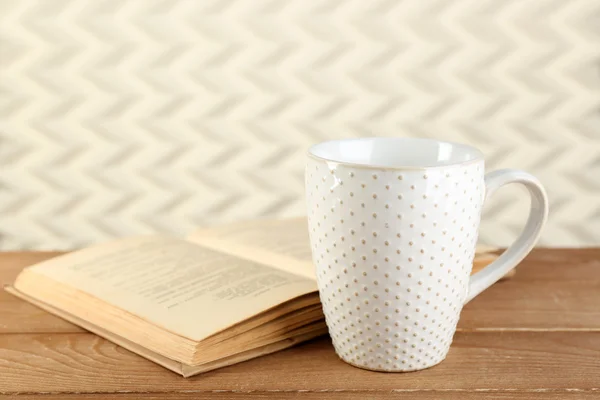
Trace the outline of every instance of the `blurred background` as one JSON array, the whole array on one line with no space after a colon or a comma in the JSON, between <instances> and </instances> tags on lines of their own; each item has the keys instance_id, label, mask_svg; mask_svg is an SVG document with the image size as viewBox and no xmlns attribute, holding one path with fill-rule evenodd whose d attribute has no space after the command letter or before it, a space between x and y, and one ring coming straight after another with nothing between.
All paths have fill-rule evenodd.
<instances>
[{"instance_id":1,"label":"blurred background","mask_svg":"<svg viewBox=\"0 0 600 400\"><path fill-rule=\"evenodd\" d=\"M327 139L366 136L412 136L464 142L480 148L486 154L487 170L510 167L524 169L538 176L547 188L551 203L550 219L540 244L559 247L600 245L600 3L596 0L425 0L320 0L220 0L216 1L80 0L74 1L0 0L0 249L68 249L116 237L151 232L184 235L196 227L252 218L295 216L305 214L303 172L306 147ZM501 190L486 206L480 238L491 245L508 245L516 236L526 217L528 198L517 186Z\"/></svg>"}]
</instances>

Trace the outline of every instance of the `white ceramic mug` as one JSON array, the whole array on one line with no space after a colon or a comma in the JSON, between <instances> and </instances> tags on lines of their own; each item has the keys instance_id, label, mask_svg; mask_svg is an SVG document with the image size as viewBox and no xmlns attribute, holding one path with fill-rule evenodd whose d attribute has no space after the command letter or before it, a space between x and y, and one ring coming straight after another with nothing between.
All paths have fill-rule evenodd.
<instances>
[{"instance_id":1,"label":"white ceramic mug","mask_svg":"<svg viewBox=\"0 0 600 400\"><path fill-rule=\"evenodd\" d=\"M344 361L362 368L385 371L411 371L430 367L444 360L449 349L463 305L494 283L520 262L532 249L547 218L548 206L544 189L535 177L519 170L500 170L484 175L484 161L481 152L471 146L425 139L366 138L324 142L310 148L306 170L306 186L311 244L323 309L336 352ZM470 276L484 199L506 183L522 183L531 194L531 211L523 233L499 258L480 272Z\"/></svg>"}]
</instances>

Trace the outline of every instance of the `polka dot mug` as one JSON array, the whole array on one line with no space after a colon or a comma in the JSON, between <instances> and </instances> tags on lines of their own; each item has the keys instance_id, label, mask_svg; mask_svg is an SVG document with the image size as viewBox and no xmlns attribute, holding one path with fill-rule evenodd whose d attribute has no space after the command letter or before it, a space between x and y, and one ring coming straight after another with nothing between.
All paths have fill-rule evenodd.
<instances>
[{"instance_id":1,"label":"polka dot mug","mask_svg":"<svg viewBox=\"0 0 600 400\"><path fill-rule=\"evenodd\" d=\"M481 152L470 146L426 139L367 138L325 142L309 148L306 170L306 187L311 245L321 299L326 320L335 349L340 358L357 367L381 371L412 371L431 367L442 361L447 355L463 305L494 283L520 262L532 249L547 218L548 204L544 189L536 178L519 170L500 170L484 175L484 161ZM484 200L500 187L512 182L524 184L531 196L531 211L523 233L502 256L476 275L470 276Z\"/></svg>"}]
</instances>

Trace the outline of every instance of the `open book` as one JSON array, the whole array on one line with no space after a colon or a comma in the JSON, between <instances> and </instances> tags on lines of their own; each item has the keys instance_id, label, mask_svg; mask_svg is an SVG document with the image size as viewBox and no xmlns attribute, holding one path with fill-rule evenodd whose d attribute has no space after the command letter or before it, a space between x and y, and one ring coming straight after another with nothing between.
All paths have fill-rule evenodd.
<instances>
[{"instance_id":1,"label":"open book","mask_svg":"<svg viewBox=\"0 0 600 400\"><path fill-rule=\"evenodd\" d=\"M145 236L118 240L74 252L25 268L8 291L38 306L185 376L189 376L280 350L326 333L311 258L305 219L253 222L199 230L185 240L158 236ZM496 256L479 247L475 265L488 263Z\"/></svg>"}]
</instances>

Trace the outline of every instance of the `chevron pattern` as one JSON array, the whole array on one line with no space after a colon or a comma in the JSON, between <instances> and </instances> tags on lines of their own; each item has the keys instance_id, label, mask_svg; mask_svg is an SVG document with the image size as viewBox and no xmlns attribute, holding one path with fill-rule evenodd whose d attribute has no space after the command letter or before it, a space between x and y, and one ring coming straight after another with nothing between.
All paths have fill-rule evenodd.
<instances>
[{"instance_id":1,"label":"chevron pattern","mask_svg":"<svg viewBox=\"0 0 600 400\"><path fill-rule=\"evenodd\" d=\"M326 0L318 2L287 0L148 1L144 0L0 0L0 215L1 249L52 249L77 247L113 237L152 232L183 234L197 226L249 218L299 215L304 213L303 182L304 150L312 143L333 138L364 136L419 136L471 143L487 154L487 169L510 167L531 171L545 183L551 200L551 216L541 244L553 246L600 245L600 30L600 5L597 0L459 0L450 2L443 0ZM526 219L527 201L518 188L506 188L486 206L481 235L488 244L507 245L513 240Z\"/></svg>"}]
</instances>

